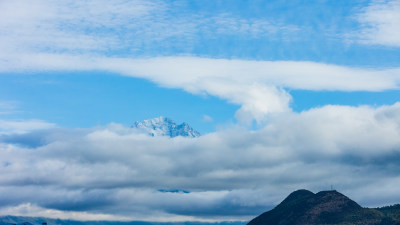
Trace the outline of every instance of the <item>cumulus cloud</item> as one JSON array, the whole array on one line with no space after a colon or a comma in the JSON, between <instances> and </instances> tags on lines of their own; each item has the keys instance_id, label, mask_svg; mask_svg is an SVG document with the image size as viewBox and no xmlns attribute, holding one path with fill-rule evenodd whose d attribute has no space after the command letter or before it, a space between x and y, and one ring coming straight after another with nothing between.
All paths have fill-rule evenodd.
<instances>
[{"instance_id":1,"label":"cumulus cloud","mask_svg":"<svg viewBox=\"0 0 400 225\"><path fill-rule=\"evenodd\" d=\"M40 144L30 145L22 139L3 140L0 144L0 187L3 194L0 198L2 212L8 212L10 206L33 207L37 215L48 210L55 210L68 216L70 212L85 212L79 217L89 219L94 215L112 215L112 218L159 220L174 218L178 220L205 220L248 219L272 207L294 189L307 188L316 191L327 189L332 185L365 206L392 204L400 197L398 191L393 188L399 186L400 126L400 103L391 106L371 107L326 106L298 113L289 112L273 116L265 127L257 131L250 131L236 126L194 139L186 138L151 137L117 124L84 130L33 131L29 134L45 141ZM382 192L385 196L379 200L374 197ZM169 192L160 190L181 190L176 192Z\"/></svg>"},{"instance_id":2,"label":"cumulus cloud","mask_svg":"<svg viewBox=\"0 0 400 225\"><path fill-rule=\"evenodd\" d=\"M396 47L400 47L400 1L398 0L392 0L388 1L373 1L368 7L364 8L358 16L358 20L362 23L363 28L360 33L361 41L367 44L376 44Z\"/></svg>"}]
</instances>

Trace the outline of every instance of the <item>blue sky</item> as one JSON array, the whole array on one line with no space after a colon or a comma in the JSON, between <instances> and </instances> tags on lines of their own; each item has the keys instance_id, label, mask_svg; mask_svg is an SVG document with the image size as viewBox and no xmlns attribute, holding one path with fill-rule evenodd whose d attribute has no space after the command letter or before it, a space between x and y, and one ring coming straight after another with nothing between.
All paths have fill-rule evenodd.
<instances>
[{"instance_id":1,"label":"blue sky","mask_svg":"<svg viewBox=\"0 0 400 225\"><path fill-rule=\"evenodd\" d=\"M135 121L140 121L161 116L176 118L177 122L191 121L191 124L196 125L205 133L215 130L216 122L203 121L205 114L213 118L220 124L232 122L234 114L238 107L212 96L198 96L190 94L178 89L169 89L161 88L147 80L119 76L115 74L94 72L70 72L68 73L49 73L35 74L30 77L20 77L25 75L5 74L0 78L4 86L1 90L1 96L14 96L11 101L15 103L16 112L4 114L4 118L14 119L29 118L37 118L54 123L63 127L89 127L103 125L113 122L123 124L127 126L133 125Z\"/></svg>"},{"instance_id":2,"label":"blue sky","mask_svg":"<svg viewBox=\"0 0 400 225\"><path fill-rule=\"evenodd\" d=\"M3 33L2 43L4 48L1 101L13 105L19 113L6 113L5 117L16 119L38 119L64 126L88 127L116 122L125 124L162 115L170 116L179 121L188 121L203 133L213 132L219 124L235 122L234 114L240 104L231 104L220 97L209 93L202 96L185 93L180 86L173 89L160 88L160 83L144 79L130 79L118 77L122 73L94 68L81 70L72 66L50 69L46 66L32 66L21 64L11 65L18 57L7 56L7 52L25 54L49 54L92 57L99 56L137 59L158 57L185 56L206 58L269 61L306 61L367 69L398 68L400 60L399 49L394 45L367 35L368 28L378 26L363 18L368 6L375 3L368 1L310 1L303 3L280 1L257 1L250 3L243 1L228 2L220 1L175 1L151 2L137 1L131 2L119 1L108 11L102 11L99 4L64 2L60 4L37 4L37 9L27 13L22 1L14 4L7 3ZM396 100L396 86L378 92L356 93L340 90L322 90L324 94L294 89L291 93L293 110L299 111L326 104L338 104L353 105L368 104L372 105L393 104ZM201 121L205 115L213 117L213 122ZM10 16L12 7L19 13ZM76 8L78 12L74 14L69 10ZM73 104L81 104L79 111ZM86 15L84 10L92 10ZM305 100L305 96L309 96L310 100ZM202 104L202 110L197 109Z\"/></svg>"},{"instance_id":3,"label":"blue sky","mask_svg":"<svg viewBox=\"0 0 400 225\"><path fill-rule=\"evenodd\" d=\"M16 120L34 118L51 122L63 127L89 127L103 125L113 122L130 126L136 121L157 117L162 115L173 118L179 122L187 121L203 133L213 132L219 126L223 126L236 122L234 115L239 106L212 96L193 95L178 89L172 89L160 88L155 84L145 80L119 76L115 74L94 72L70 72L64 73L60 72L56 74L52 73L31 74L27 77L22 74L4 74L0 77L2 85L1 96L14 96L5 100L15 108L2 115L3 119ZM376 92L359 91L355 92L288 90L293 98L290 105L293 111L300 112L315 107L319 107L327 104L342 105L369 105L376 106L393 104L399 100L399 92L395 90ZM205 120L205 116L212 117L212 121Z\"/></svg>"},{"instance_id":4,"label":"blue sky","mask_svg":"<svg viewBox=\"0 0 400 225\"><path fill-rule=\"evenodd\" d=\"M0 189L12 196L14 186L27 193L49 196L47 201L28 194L21 197L1 199L0 214L73 217L84 220L96 218L126 220L187 221L246 220L272 207L292 189L306 188L317 191L334 185L366 206L398 203L400 198L394 187L400 184L397 165L400 146L399 102L400 90L400 2L396 0L323 1L260 1L220 0L176 1L136 0L96 1L8 0L0 2L0 147L2 160ZM159 116L169 117L180 123L186 122L205 135L192 140L142 137L128 128L135 122ZM382 182L386 194L379 200L368 195L383 188L368 184ZM156 191L169 189L189 191L173 193ZM298 171L306 171L299 179L291 174ZM147 165L160 168L152 171ZM119 199L127 199L126 203L119 203Z\"/></svg>"}]
</instances>

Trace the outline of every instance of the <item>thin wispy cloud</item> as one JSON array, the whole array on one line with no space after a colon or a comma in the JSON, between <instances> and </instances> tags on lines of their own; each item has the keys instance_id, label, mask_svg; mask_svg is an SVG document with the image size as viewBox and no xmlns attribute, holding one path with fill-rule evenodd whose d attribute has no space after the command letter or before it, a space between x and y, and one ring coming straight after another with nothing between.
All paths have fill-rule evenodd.
<instances>
[{"instance_id":1,"label":"thin wispy cloud","mask_svg":"<svg viewBox=\"0 0 400 225\"><path fill-rule=\"evenodd\" d=\"M25 133L32 130L44 129L48 129L56 126L54 123L49 123L44 121L38 120L1 120L0 118L0 134L5 133Z\"/></svg>"},{"instance_id":2,"label":"thin wispy cloud","mask_svg":"<svg viewBox=\"0 0 400 225\"><path fill-rule=\"evenodd\" d=\"M0 101L0 115L12 114L17 112L17 104L18 106L17 102L9 101Z\"/></svg>"},{"instance_id":3,"label":"thin wispy cloud","mask_svg":"<svg viewBox=\"0 0 400 225\"><path fill-rule=\"evenodd\" d=\"M105 1L98 1L94 2L88 1L67 1L57 2L53 1L37 0L34 4L23 1L5 1L1 3L1 11L2 9L0 28L2 30L1 43L8 48L6 50L21 52L60 52L70 51L74 52L91 51L97 52L115 48L123 43L116 34L124 29L134 21L149 14L156 7L156 3L144 1L116 1L112 3ZM156 8L160 8L163 4L159 3Z\"/></svg>"},{"instance_id":4,"label":"thin wispy cloud","mask_svg":"<svg viewBox=\"0 0 400 225\"><path fill-rule=\"evenodd\" d=\"M217 16L210 17L200 14L196 15L186 14L177 17L173 17L167 12L175 9L160 1L146 1L142 0L128 1L95 1L66 1L58 2L43 0L38 0L33 4L19 0L17 1L5 1L1 3L1 19L0 28L3 34L0 38L4 50L2 58L6 58L6 53L47 52L100 53L112 51L121 51L131 53L139 52L143 45L152 44L171 38L178 38L194 44L199 41L198 35L213 37L216 33L226 35L247 35L263 37L283 31L296 31L295 26L282 25L275 22L256 19L241 19L228 14L221 14Z\"/></svg>"},{"instance_id":5,"label":"thin wispy cloud","mask_svg":"<svg viewBox=\"0 0 400 225\"><path fill-rule=\"evenodd\" d=\"M360 14L358 15L358 19L361 23L363 27L359 36L362 42L366 44L373 44L396 47L400 47L400 1L396 0L392 0L390 1L373 1L369 6L364 8Z\"/></svg>"},{"instance_id":6,"label":"thin wispy cloud","mask_svg":"<svg viewBox=\"0 0 400 225\"><path fill-rule=\"evenodd\" d=\"M212 122L213 120L213 118L211 116L207 115L203 115L203 121L208 122Z\"/></svg>"}]
</instances>

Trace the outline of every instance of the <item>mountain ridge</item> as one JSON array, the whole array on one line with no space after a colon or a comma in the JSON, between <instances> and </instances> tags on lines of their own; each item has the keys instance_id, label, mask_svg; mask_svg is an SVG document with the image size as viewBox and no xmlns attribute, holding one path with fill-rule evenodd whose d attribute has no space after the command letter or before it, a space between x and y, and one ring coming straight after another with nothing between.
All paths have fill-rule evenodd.
<instances>
[{"instance_id":1,"label":"mountain ridge","mask_svg":"<svg viewBox=\"0 0 400 225\"><path fill-rule=\"evenodd\" d=\"M201 136L201 134L190 126L188 123L184 122L180 124L176 124L172 119L166 117L160 116L161 117L145 120L141 122L137 121L130 127L138 129L152 136L167 136L173 138L179 136L185 137L196 138Z\"/></svg>"},{"instance_id":2,"label":"mountain ridge","mask_svg":"<svg viewBox=\"0 0 400 225\"><path fill-rule=\"evenodd\" d=\"M322 191L315 194L310 191L302 189L293 192L272 210L265 212L250 221L247 225L322 225L320 224L332 225L400 225L400 207L396 206L390 206L376 209L372 208L364 208L346 196L334 190L330 191Z\"/></svg>"}]
</instances>

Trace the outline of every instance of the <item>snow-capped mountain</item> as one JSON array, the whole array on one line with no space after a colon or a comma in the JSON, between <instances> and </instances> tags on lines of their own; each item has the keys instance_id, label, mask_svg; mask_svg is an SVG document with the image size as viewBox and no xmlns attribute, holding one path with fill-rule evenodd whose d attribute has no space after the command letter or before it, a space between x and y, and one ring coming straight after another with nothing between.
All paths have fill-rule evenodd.
<instances>
[{"instance_id":1,"label":"snow-capped mountain","mask_svg":"<svg viewBox=\"0 0 400 225\"><path fill-rule=\"evenodd\" d=\"M152 136L168 136L172 138L178 136L189 137L193 138L201 136L199 132L195 130L186 123L183 123L178 125L171 119L164 117L159 117L157 118L151 119L140 122L137 121L132 127L135 128L139 129L147 133Z\"/></svg>"}]
</instances>

